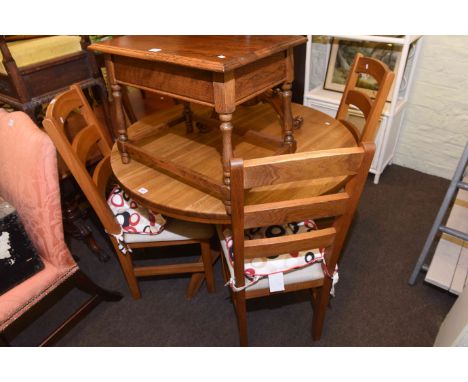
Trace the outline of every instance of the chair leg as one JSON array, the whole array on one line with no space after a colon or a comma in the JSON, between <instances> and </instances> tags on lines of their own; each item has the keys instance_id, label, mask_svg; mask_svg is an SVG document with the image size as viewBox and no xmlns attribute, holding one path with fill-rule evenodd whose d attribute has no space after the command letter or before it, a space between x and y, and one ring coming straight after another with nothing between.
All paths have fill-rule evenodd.
<instances>
[{"instance_id":1,"label":"chair leg","mask_svg":"<svg viewBox=\"0 0 468 382\"><path fill-rule=\"evenodd\" d=\"M332 281L328 277L324 281L324 285L319 289L315 296L314 309L313 315L312 330L312 337L314 341L320 340L323 328L324 320L329 301Z\"/></svg>"},{"instance_id":2,"label":"chair leg","mask_svg":"<svg viewBox=\"0 0 468 382\"><path fill-rule=\"evenodd\" d=\"M242 292L233 293L235 302L235 308L237 316L240 342L240 346L248 346L248 337L247 318L246 305L245 292L241 291Z\"/></svg>"},{"instance_id":3,"label":"chair leg","mask_svg":"<svg viewBox=\"0 0 468 382\"><path fill-rule=\"evenodd\" d=\"M207 287L209 293L213 293L215 290L215 285L213 269L212 263L212 259L210 245L209 241L205 241L200 243L201 249L201 255L204 266L204 271Z\"/></svg>"},{"instance_id":4,"label":"chair leg","mask_svg":"<svg viewBox=\"0 0 468 382\"><path fill-rule=\"evenodd\" d=\"M104 81L101 80L96 87L96 94L98 101L102 104L104 117L107 126L111 136L115 138L112 127L111 114L110 108L107 91Z\"/></svg>"},{"instance_id":5,"label":"chair leg","mask_svg":"<svg viewBox=\"0 0 468 382\"><path fill-rule=\"evenodd\" d=\"M191 299L196 293L199 289L204 279L206 279L208 292L211 293L215 291L215 286L213 268L213 263L217 260L218 255L214 256L211 255L211 250L209 242L200 242L201 250L201 255L197 262L203 262L205 272L201 273L193 273L186 291L186 298Z\"/></svg>"},{"instance_id":6,"label":"chair leg","mask_svg":"<svg viewBox=\"0 0 468 382\"><path fill-rule=\"evenodd\" d=\"M128 285L133 299L137 299L141 298L141 293L136 276L135 277L131 256L128 252L126 255L122 254L117 245L115 239L112 238L111 240L118 257L120 264Z\"/></svg>"},{"instance_id":7,"label":"chair leg","mask_svg":"<svg viewBox=\"0 0 468 382\"><path fill-rule=\"evenodd\" d=\"M62 202L63 207L62 211L63 217L64 229L66 233L71 235L75 238L83 241L101 262L107 262L110 258L98 245L94 237L92 230L87 223L83 220L82 213L76 201L64 196Z\"/></svg>"},{"instance_id":8,"label":"chair leg","mask_svg":"<svg viewBox=\"0 0 468 382\"><path fill-rule=\"evenodd\" d=\"M80 270L78 270L75 276L76 278L76 284L77 288L87 293L92 295L96 295L103 301L118 301L123 298L122 294L114 291L110 291L103 288L96 284L85 274Z\"/></svg>"}]
</instances>

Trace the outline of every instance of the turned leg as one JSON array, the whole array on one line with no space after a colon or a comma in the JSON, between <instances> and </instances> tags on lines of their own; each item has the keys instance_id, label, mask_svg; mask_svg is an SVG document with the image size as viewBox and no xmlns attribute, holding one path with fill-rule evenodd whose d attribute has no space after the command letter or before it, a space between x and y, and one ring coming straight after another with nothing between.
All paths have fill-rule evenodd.
<instances>
[{"instance_id":1,"label":"turned leg","mask_svg":"<svg viewBox=\"0 0 468 382\"><path fill-rule=\"evenodd\" d=\"M290 82L285 82L282 86L282 102L283 116L282 123L283 139L284 145L289 146L289 152L295 152L296 148L296 142L293 136L293 121L291 105L291 100L292 96L291 87L292 86Z\"/></svg>"},{"instance_id":2,"label":"turned leg","mask_svg":"<svg viewBox=\"0 0 468 382\"><path fill-rule=\"evenodd\" d=\"M232 141L231 139L233 126L231 122L232 114L219 114L219 118L221 121L220 129L222 133L222 138L223 152L222 150L223 178L224 184L229 187L230 185L230 161L232 157ZM230 200L224 200L225 207L228 214L232 213L231 212L231 204Z\"/></svg>"},{"instance_id":3,"label":"turned leg","mask_svg":"<svg viewBox=\"0 0 468 382\"><path fill-rule=\"evenodd\" d=\"M190 107L190 103L188 102L183 102L184 106L183 115L184 113L186 128L186 133L188 134L193 132L192 112Z\"/></svg>"},{"instance_id":4,"label":"turned leg","mask_svg":"<svg viewBox=\"0 0 468 382\"><path fill-rule=\"evenodd\" d=\"M121 155L121 159L123 164L129 163L130 159L129 155L126 149L126 143L128 139L124 113L122 101L122 96L121 87L116 84L111 85L112 90L113 102L113 113L115 118L115 122L117 127L117 146Z\"/></svg>"},{"instance_id":5,"label":"turned leg","mask_svg":"<svg viewBox=\"0 0 468 382\"><path fill-rule=\"evenodd\" d=\"M70 198L64 198L62 202L63 218L64 231L77 239L84 241L88 247L97 257L102 262L107 262L110 258L98 245L94 237L93 232L89 225L84 221L81 209L79 207L76 201Z\"/></svg>"},{"instance_id":6,"label":"turned leg","mask_svg":"<svg viewBox=\"0 0 468 382\"><path fill-rule=\"evenodd\" d=\"M122 104L126 114L131 125L137 121L137 118L134 112L133 106L132 106L128 92L128 88L124 87L120 90L122 90Z\"/></svg>"},{"instance_id":7,"label":"turned leg","mask_svg":"<svg viewBox=\"0 0 468 382\"><path fill-rule=\"evenodd\" d=\"M110 110L107 90L104 81L100 80L95 88L96 92L96 97L99 103L102 105L105 122L112 138L114 139L115 137L114 133L112 130L111 114Z\"/></svg>"}]
</instances>

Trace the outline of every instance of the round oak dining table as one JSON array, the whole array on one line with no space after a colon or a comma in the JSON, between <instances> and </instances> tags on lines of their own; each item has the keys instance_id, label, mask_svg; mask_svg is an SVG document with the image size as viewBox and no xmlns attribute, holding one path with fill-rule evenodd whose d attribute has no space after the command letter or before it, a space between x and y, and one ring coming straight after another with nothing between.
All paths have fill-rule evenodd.
<instances>
[{"instance_id":1,"label":"round oak dining table","mask_svg":"<svg viewBox=\"0 0 468 382\"><path fill-rule=\"evenodd\" d=\"M116 178L130 196L152 210L178 219L213 224L230 224L230 219L222 200L208 190L201 190L174 176L135 160L123 164L116 143L111 152L111 167ZM175 118L183 112L183 105L177 105L172 108L156 112L141 119L128 128L128 138L139 146L173 162L193 169L207 177L218 180L223 179L222 150L222 136L218 128L196 129L188 133L184 122L163 128L164 122ZM271 143L273 137L281 138L281 119L270 104L261 103L251 106L239 106L233 116L233 158L250 159L275 155L275 149ZM297 152L324 150L356 146L356 142L347 128L335 119L317 110L301 105L292 103L292 115L300 115L303 119L303 125L293 132L297 143ZM331 177L322 179L304 181L251 189L246 195L246 204L268 202L322 195L339 189L346 179ZM209 119L213 109L203 106L193 105L193 112L204 118Z\"/></svg>"}]
</instances>

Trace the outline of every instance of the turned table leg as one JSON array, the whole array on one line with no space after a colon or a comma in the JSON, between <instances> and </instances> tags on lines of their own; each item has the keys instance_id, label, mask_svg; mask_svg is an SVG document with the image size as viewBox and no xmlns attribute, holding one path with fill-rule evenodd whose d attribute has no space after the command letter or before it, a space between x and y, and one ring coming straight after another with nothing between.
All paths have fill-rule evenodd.
<instances>
[{"instance_id":1,"label":"turned table leg","mask_svg":"<svg viewBox=\"0 0 468 382\"><path fill-rule=\"evenodd\" d=\"M113 112L117 129L117 146L121 155L122 163L129 163L130 159L129 155L126 149L126 143L128 140L127 130L125 120L124 112L123 108L121 87L116 84L111 85L112 90L113 102Z\"/></svg>"},{"instance_id":2,"label":"turned table leg","mask_svg":"<svg viewBox=\"0 0 468 382\"><path fill-rule=\"evenodd\" d=\"M281 94L282 102L283 116L282 121L283 141L285 145L289 146L289 153L295 152L296 148L296 142L293 135L293 119L292 115L291 102L292 94L291 89L292 85L291 82L285 82L282 86L282 90Z\"/></svg>"},{"instance_id":3,"label":"turned table leg","mask_svg":"<svg viewBox=\"0 0 468 382\"><path fill-rule=\"evenodd\" d=\"M184 105L184 109L183 113L185 118L186 129L186 133L188 134L193 132L193 128L192 113L191 109L190 104L189 102L184 102L183 105Z\"/></svg>"},{"instance_id":4,"label":"turned table leg","mask_svg":"<svg viewBox=\"0 0 468 382\"><path fill-rule=\"evenodd\" d=\"M224 183L228 188L230 185L230 161L232 157L232 130L233 126L231 122L232 118L232 114L219 114L219 118L221 122L220 128L222 135L222 140L223 150L222 154L223 174L223 179ZM231 204L230 200L224 200L225 207L228 214L232 213L231 212Z\"/></svg>"}]
</instances>

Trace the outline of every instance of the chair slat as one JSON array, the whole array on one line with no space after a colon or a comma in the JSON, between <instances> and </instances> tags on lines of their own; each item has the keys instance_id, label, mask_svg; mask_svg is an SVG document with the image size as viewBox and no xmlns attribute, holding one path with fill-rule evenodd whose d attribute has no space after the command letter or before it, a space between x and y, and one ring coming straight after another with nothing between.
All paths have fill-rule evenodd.
<instances>
[{"instance_id":1,"label":"chair slat","mask_svg":"<svg viewBox=\"0 0 468 382\"><path fill-rule=\"evenodd\" d=\"M57 121L63 125L68 116L72 111L81 107L81 100L78 94L74 91L69 90L61 94L61 96L53 99L50 104L47 111L48 111L49 116L53 117Z\"/></svg>"},{"instance_id":2,"label":"chair slat","mask_svg":"<svg viewBox=\"0 0 468 382\"><path fill-rule=\"evenodd\" d=\"M248 160L244 161L244 188L249 188L284 183L309 179L314 178L322 178L355 175L359 167L363 157L363 149L358 147L353 148L348 148L325 150L310 152L292 154Z\"/></svg>"},{"instance_id":3,"label":"chair slat","mask_svg":"<svg viewBox=\"0 0 468 382\"><path fill-rule=\"evenodd\" d=\"M89 125L78 132L74 139L73 138L72 147L76 153L81 162L85 164L92 150L101 138L100 134L94 125Z\"/></svg>"},{"instance_id":4,"label":"chair slat","mask_svg":"<svg viewBox=\"0 0 468 382\"><path fill-rule=\"evenodd\" d=\"M273 238L246 240L244 244L244 259L250 259L281 254L310 249L327 247L331 245L336 235L336 231L333 227L299 234L282 236Z\"/></svg>"},{"instance_id":5,"label":"chair slat","mask_svg":"<svg viewBox=\"0 0 468 382\"><path fill-rule=\"evenodd\" d=\"M369 74L380 83L386 74L389 70L388 66L384 63L376 59L368 57L362 57L359 61L355 72Z\"/></svg>"},{"instance_id":6,"label":"chair slat","mask_svg":"<svg viewBox=\"0 0 468 382\"><path fill-rule=\"evenodd\" d=\"M359 142L361 133L357 126L351 122L347 120L343 119L339 119L339 122L343 124L351 133L356 141L357 142Z\"/></svg>"},{"instance_id":7,"label":"chair slat","mask_svg":"<svg viewBox=\"0 0 468 382\"><path fill-rule=\"evenodd\" d=\"M106 187L110 178L113 174L110 162L110 156L106 156L97 164L94 170L93 175L93 180L98 190L100 195L105 196Z\"/></svg>"},{"instance_id":8,"label":"chair slat","mask_svg":"<svg viewBox=\"0 0 468 382\"><path fill-rule=\"evenodd\" d=\"M359 110L363 113L365 118L367 119L371 110L372 106L372 101L370 97L366 94L356 89L352 89L347 94L345 102L350 105L353 105L359 108Z\"/></svg>"},{"instance_id":9,"label":"chair slat","mask_svg":"<svg viewBox=\"0 0 468 382\"><path fill-rule=\"evenodd\" d=\"M336 194L308 198L269 203L260 204L249 206L245 206L244 213L244 220L245 218L244 228L251 228L255 227L282 224L295 221L301 221L307 219L315 219L342 215L346 210L349 199L349 195L344 192Z\"/></svg>"}]
</instances>

